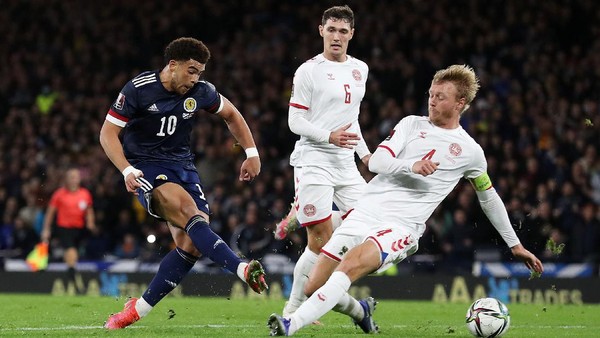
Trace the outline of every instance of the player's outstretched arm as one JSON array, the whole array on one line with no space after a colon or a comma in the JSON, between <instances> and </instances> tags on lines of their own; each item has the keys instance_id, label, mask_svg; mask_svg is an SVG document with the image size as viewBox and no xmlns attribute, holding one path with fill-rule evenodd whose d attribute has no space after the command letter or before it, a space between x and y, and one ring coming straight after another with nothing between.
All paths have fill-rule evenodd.
<instances>
[{"instance_id":1,"label":"player's outstretched arm","mask_svg":"<svg viewBox=\"0 0 600 338\"><path fill-rule=\"evenodd\" d=\"M491 181L486 172L479 177L470 181L475 189L481 206L484 212L492 224L510 248L513 255L520 260L527 266L529 270L539 273L543 273L543 266L540 260L534 255L526 249L522 245L510 223L509 217L503 202L498 194L492 186Z\"/></svg>"},{"instance_id":2,"label":"player's outstretched arm","mask_svg":"<svg viewBox=\"0 0 600 338\"><path fill-rule=\"evenodd\" d=\"M241 164L239 179L245 181L251 181L260 173L261 163L252 134L244 118L238 110L227 98L223 97L224 103L224 107L218 114L224 120L233 136L246 151L247 159Z\"/></svg>"}]
</instances>

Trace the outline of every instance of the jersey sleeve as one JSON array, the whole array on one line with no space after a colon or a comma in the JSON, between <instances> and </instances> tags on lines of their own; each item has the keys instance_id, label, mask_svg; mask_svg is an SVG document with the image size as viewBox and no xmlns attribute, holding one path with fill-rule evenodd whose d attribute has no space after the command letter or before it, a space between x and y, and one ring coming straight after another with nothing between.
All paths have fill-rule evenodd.
<instances>
[{"instance_id":1,"label":"jersey sleeve","mask_svg":"<svg viewBox=\"0 0 600 338\"><path fill-rule=\"evenodd\" d=\"M90 191L86 189L84 190L85 194L85 198L87 203L88 208L92 208L93 206L93 199Z\"/></svg>"},{"instance_id":2,"label":"jersey sleeve","mask_svg":"<svg viewBox=\"0 0 600 338\"><path fill-rule=\"evenodd\" d=\"M483 176L487 176L486 171L487 173L487 161L483 149L477 144L474 150L473 157L471 164L464 174L464 177L472 182L481 178L483 178Z\"/></svg>"},{"instance_id":3,"label":"jersey sleeve","mask_svg":"<svg viewBox=\"0 0 600 338\"><path fill-rule=\"evenodd\" d=\"M308 67L303 65L297 69L294 77L292 91L290 99L288 117L288 125L291 131L296 134L310 139L317 142L328 143L331 131L317 127L306 118L307 113L309 109L312 95L313 82L308 70Z\"/></svg>"},{"instance_id":4,"label":"jersey sleeve","mask_svg":"<svg viewBox=\"0 0 600 338\"><path fill-rule=\"evenodd\" d=\"M412 172L412 167L414 163L410 160L397 158L398 154L404 149L407 143L407 138L410 133L412 126L410 118L404 118L398 123L390 133L390 135L381 143L373 154L369 161L369 170L375 173L394 175L404 175Z\"/></svg>"},{"instance_id":5,"label":"jersey sleeve","mask_svg":"<svg viewBox=\"0 0 600 338\"><path fill-rule=\"evenodd\" d=\"M212 83L204 81L205 87L204 94L204 100L201 101L205 103L201 108L205 110L210 113L216 114L220 112L223 108L224 104L224 100L223 98Z\"/></svg>"},{"instance_id":6,"label":"jersey sleeve","mask_svg":"<svg viewBox=\"0 0 600 338\"><path fill-rule=\"evenodd\" d=\"M123 88L120 92L115 101L107 113L106 120L116 125L121 127L125 127L127 123L133 116L138 109L137 94L134 85L130 80Z\"/></svg>"},{"instance_id":7,"label":"jersey sleeve","mask_svg":"<svg viewBox=\"0 0 600 338\"><path fill-rule=\"evenodd\" d=\"M408 136L411 135L410 131L412 127L411 119L409 117L405 117L394 127L387 138L379 144L378 149L381 148L389 151L394 158L406 147Z\"/></svg>"},{"instance_id":8,"label":"jersey sleeve","mask_svg":"<svg viewBox=\"0 0 600 338\"><path fill-rule=\"evenodd\" d=\"M303 110L307 110L310 108L310 104L312 95L313 82L308 69L305 65L298 67L293 79L293 85L289 105L290 109L295 108Z\"/></svg>"},{"instance_id":9,"label":"jersey sleeve","mask_svg":"<svg viewBox=\"0 0 600 338\"><path fill-rule=\"evenodd\" d=\"M48 204L50 206L54 208L58 208L59 201L60 195L61 190L59 189L53 193Z\"/></svg>"}]
</instances>

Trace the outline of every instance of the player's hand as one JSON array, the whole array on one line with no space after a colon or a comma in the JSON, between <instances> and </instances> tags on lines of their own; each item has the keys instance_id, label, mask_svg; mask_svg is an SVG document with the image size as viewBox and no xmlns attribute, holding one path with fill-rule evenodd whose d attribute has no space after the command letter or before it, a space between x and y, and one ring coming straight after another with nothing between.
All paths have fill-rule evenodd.
<instances>
[{"instance_id":1,"label":"player's hand","mask_svg":"<svg viewBox=\"0 0 600 338\"><path fill-rule=\"evenodd\" d=\"M329 143L333 144L339 147L344 148L353 149L357 145L360 138L357 133L346 132L347 129L350 128L351 124L348 124L330 133L329 139Z\"/></svg>"},{"instance_id":2,"label":"player's hand","mask_svg":"<svg viewBox=\"0 0 600 338\"><path fill-rule=\"evenodd\" d=\"M522 244L519 244L511 248L511 251L513 255L524 263L527 267L529 269L541 274L544 270L542 262L533 254L531 252L524 248Z\"/></svg>"},{"instance_id":3,"label":"player's hand","mask_svg":"<svg viewBox=\"0 0 600 338\"><path fill-rule=\"evenodd\" d=\"M246 159L242 164L240 169L240 173L239 180L242 181L246 181L250 182L260 173L261 167L260 157L255 156Z\"/></svg>"},{"instance_id":4,"label":"player's hand","mask_svg":"<svg viewBox=\"0 0 600 338\"><path fill-rule=\"evenodd\" d=\"M434 173L437 169L440 163L438 162L434 162L430 160L421 160L414 163L412 169L413 173L419 174L425 177Z\"/></svg>"},{"instance_id":5,"label":"player's hand","mask_svg":"<svg viewBox=\"0 0 600 338\"><path fill-rule=\"evenodd\" d=\"M134 168L131 166L127 168L123 171L123 173L124 179L127 191L134 194L134 195L138 195L137 189L141 187L141 184L137 179L144 176L142 171Z\"/></svg>"}]
</instances>

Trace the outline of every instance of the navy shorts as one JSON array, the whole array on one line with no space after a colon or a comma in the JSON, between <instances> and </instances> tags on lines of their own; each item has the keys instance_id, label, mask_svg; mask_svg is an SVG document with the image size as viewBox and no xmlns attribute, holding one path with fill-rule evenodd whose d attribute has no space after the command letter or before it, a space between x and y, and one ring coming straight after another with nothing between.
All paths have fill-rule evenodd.
<instances>
[{"instance_id":1,"label":"navy shorts","mask_svg":"<svg viewBox=\"0 0 600 338\"><path fill-rule=\"evenodd\" d=\"M198 173L195 168L191 163L187 165L176 162L141 162L133 166L137 169L142 171L144 176L137 180L143 185L138 190L138 199L142 205L148 212L151 215L159 219L164 220L153 211L151 206L152 194L153 189L167 182L175 183L181 186L191 195L200 211L210 214L208 202L206 201Z\"/></svg>"}]
</instances>

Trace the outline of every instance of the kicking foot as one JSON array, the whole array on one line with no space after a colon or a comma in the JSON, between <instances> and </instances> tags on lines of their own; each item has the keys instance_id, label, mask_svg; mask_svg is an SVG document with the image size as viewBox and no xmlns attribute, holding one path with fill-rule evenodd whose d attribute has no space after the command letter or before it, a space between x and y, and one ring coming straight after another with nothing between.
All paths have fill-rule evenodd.
<instances>
[{"instance_id":1,"label":"kicking foot","mask_svg":"<svg viewBox=\"0 0 600 338\"><path fill-rule=\"evenodd\" d=\"M121 329L126 327L134 323L140 319L140 318L135 308L135 305L138 299L139 298L130 298L125 304L124 308L121 312L114 314L110 315L107 321L105 322L104 327L111 330L116 329Z\"/></svg>"},{"instance_id":2,"label":"kicking foot","mask_svg":"<svg viewBox=\"0 0 600 338\"><path fill-rule=\"evenodd\" d=\"M260 294L265 290L269 288L265 280L265 272L261 264L257 260L253 260L248 263L245 269L245 280L252 290L259 294Z\"/></svg>"}]
</instances>

